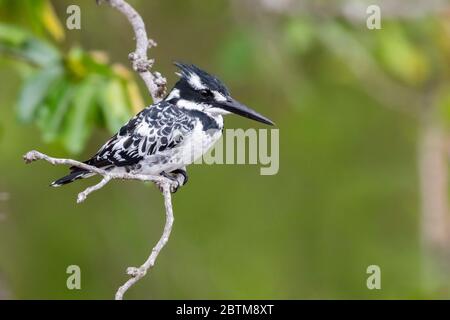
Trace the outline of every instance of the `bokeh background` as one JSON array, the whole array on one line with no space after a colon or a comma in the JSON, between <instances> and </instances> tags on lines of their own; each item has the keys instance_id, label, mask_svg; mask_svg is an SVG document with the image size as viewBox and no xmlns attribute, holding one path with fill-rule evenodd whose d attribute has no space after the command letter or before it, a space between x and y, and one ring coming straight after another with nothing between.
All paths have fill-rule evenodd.
<instances>
[{"instance_id":1,"label":"bokeh background","mask_svg":"<svg viewBox=\"0 0 450 320\"><path fill-rule=\"evenodd\" d=\"M382 299L450 298L450 227L448 207L448 158L450 150L450 3L446 1L399 1L205 0L129 1L145 19L149 35L159 43L148 54L156 59L155 69L168 78L169 88L176 81L174 59L194 63L221 77L238 99L273 119L280 130L280 170L276 176L261 176L257 165L196 165L189 168L190 183L174 196L175 223L171 239L150 274L129 291L125 298L146 299ZM94 181L82 181L57 189L47 187L50 181L63 175L67 169L40 162L26 167L20 157L32 148L56 156L84 159L95 152L114 130L151 100L139 78L130 71L127 56L134 48L133 32L124 17L106 5L97 6L94 1L0 0L0 299L110 299L126 278L125 267L141 265L158 239L164 226L163 199L155 187L137 182L113 182L80 205L75 205L76 194ZM379 4L382 15L382 30L369 30L366 26L368 4ZM81 266L81 290L66 289L66 267L73 264ZM81 30L68 30L65 26L70 3L81 7ZM381 269L381 290L367 290L367 266L378 265ZM226 119L227 128L260 127L257 123L231 116Z\"/></svg>"}]
</instances>

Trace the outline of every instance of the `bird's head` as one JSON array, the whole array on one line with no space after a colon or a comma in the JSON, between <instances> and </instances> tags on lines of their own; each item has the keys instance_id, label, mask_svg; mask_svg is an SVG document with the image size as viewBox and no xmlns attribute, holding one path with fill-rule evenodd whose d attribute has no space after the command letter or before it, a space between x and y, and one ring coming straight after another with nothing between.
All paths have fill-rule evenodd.
<instances>
[{"instance_id":1,"label":"bird's head","mask_svg":"<svg viewBox=\"0 0 450 320\"><path fill-rule=\"evenodd\" d=\"M237 101L231 97L230 93L226 87L220 80L195 66L176 62L175 65L179 68L181 72L176 74L180 75L180 79L166 98L167 101L170 101L181 108L197 110L214 115L223 115L232 113L261 122L267 124L273 125L274 123L269 119Z\"/></svg>"}]
</instances>

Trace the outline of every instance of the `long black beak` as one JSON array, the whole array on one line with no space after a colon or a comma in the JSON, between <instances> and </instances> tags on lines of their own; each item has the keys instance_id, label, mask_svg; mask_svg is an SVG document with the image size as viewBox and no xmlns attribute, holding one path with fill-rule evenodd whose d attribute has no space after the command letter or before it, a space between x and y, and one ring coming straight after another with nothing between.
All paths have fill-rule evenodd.
<instances>
[{"instance_id":1,"label":"long black beak","mask_svg":"<svg viewBox=\"0 0 450 320\"><path fill-rule=\"evenodd\" d=\"M236 100L232 98L228 98L227 101L223 102L220 103L220 107L223 109L235 114L254 120L263 123L271 125L274 125L274 122L253 110L246 106L242 104Z\"/></svg>"}]
</instances>

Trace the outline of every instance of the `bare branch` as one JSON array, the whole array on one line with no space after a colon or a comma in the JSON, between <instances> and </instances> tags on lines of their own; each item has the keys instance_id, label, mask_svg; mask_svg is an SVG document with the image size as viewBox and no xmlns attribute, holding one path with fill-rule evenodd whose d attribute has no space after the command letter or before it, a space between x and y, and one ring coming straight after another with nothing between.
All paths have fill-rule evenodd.
<instances>
[{"instance_id":1,"label":"bare branch","mask_svg":"<svg viewBox=\"0 0 450 320\"><path fill-rule=\"evenodd\" d=\"M161 185L167 184L171 187L172 181L164 177L160 176L144 175L140 174L126 173L116 173L105 170L92 166L86 164L72 159L54 158L40 152L33 150L24 155L23 160L28 164L35 161L40 160L44 160L54 165L65 165L74 166L97 174L110 179L137 180L154 182Z\"/></svg>"},{"instance_id":2,"label":"bare branch","mask_svg":"<svg viewBox=\"0 0 450 320\"><path fill-rule=\"evenodd\" d=\"M77 204L78 203L84 202L89 194L100 189L108 183L111 179L109 176L105 176L99 183L86 189L86 190L78 194L77 200Z\"/></svg>"},{"instance_id":3,"label":"bare branch","mask_svg":"<svg viewBox=\"0 0 450 320\"><path fill-rule=\"evenodd\" d=\"M135 9L123 0L103 0L112 7L116 9L126 16L134 31L136 42L136 50L128 55L130 60L131 60L134 70L139 73L146 85L152 97L154 103L159 102L165 94L167 80L158 72L152 73L150 70L154 63L154 59L148 59L147 54L147 50L157 45L153 39L149 39L146 32L145 25L142 18Z\"/></svg>"},{"instance_id":4,"label":"bare branch","mask_svg":"<svg viewBox=\"0 0 450 320\"><path fill-rule=\"evenodd\" d=\"M154 63L153 59L149 60L147 56L147 50L158 45L153 39L149 39L147 35L145 25L143 20L136 10L123 0L105 0L108 4L125 15L132 26L135 34L136 44L136 50L128 55L133 65L133 69L138 72L145 83L155 103L161 101L166 92L166 79L158 72L152 73L150 70ZM131 277L124 285L119 288L116 294L116 300L122 300L124 293L133 285L143 277L154 264L159 253L168 241L174 220L171 199L171 192L172 182L166 178L158 177L156 181L153 176L152 181L156 182L162 190L165 199L166 217L166 222L163 234L147 260L140 268L128 268L127 272ZM83 201L88 194L101 188L108 183L112 177L104 176L104 179L98 184L80 193L78 200Z\"/></svg>"},{"instance_id":5,"label":"bare branch","mask_svg":"<svg viewBox=\"0 0 450 320\"><path fill-rule=\"evenodd\" d=\"M173 224L174 220L173 212L171 200L171 194L169 188L164 188L163 193L165 202L166 216L166 220L164 230L162 235L155 247L153 248L151 253L149 257L142 266L138 268L130 267L127 270L127 272L131 277L124 285L119 288L114 299L118 300L122 300L124 293L133 285L143 277L144 277L149 270L153 267L158 256L160 252L167 243L169 239Z\"/></svg>"},{"instance_id":6,"label":"bare branch","mask_svg":"<svg viewBox=\"0 0 450 320\"><path fill-rule=\"evenodd\" d=\"M139 268L131 267L127 268L127 274L132 277L122 286L118 290L115 296L116 300L122 300L124 294L129 288L146 275L147 271L153 267L160 252L167 243L171 232L174 219L171 198L171 192L174 182L167 178L160 176L155 176L127 173L114 173L95 167L86 164L75 160L70 159L54 158L37 151L29 151L23 158L27 164L39 160L44 160L54 165L68 165L73 166L90 171L99 175L103 176L103 179L97 184L88 188L79 194L77 200L78 203L84 202L89 194L102 188L112 179L123 179L155 182L162 190L164 199L166 214L166 221L163 233L160 239L143 265Z\"/></svg>"},{"instance_id":7,"label":"bare branch","mask_svg":"<svg viewBox=\"0 0 450 320\"><path fill-rule=\"evenodd\" d=\"M117 300L121 300L128 289L143 277L154 264L160 252L168 241L174 220L171 199L171 191L177 187L175 182L165 177L128 173L115 173L92 166L86 164L72 159L64 159L51 157L37 151L30 151L23 157L26 163L30 163L39 160L44 160L54 165L68 165L77 167L102 176L104 178L97 184L90 187L78 194L77 203L85 201L88 195L104 187L107 183L113 179L123 179L145 181L150 181L156 183L163 192L166 212L166 222L163 234L157 244L153 249L150 255L143 265L140 268L128 267L127 272L131 277L124 285L119 288L115 296ZM147 50L152 47L156 46L156 42L148 38L143 20L136 10L123 0L103 0L111 6L119 11L126 16L134 31L136 42L136 50L128 55L133 65L133 68L141 77L145 83L153 99L154 103L159 102L164 96L166 89L166 80L160 73L156 72L152 73L150 70L155 60L147 58ZM97 0L97 4L104 1Z\"/></svg>"}]
</instances>

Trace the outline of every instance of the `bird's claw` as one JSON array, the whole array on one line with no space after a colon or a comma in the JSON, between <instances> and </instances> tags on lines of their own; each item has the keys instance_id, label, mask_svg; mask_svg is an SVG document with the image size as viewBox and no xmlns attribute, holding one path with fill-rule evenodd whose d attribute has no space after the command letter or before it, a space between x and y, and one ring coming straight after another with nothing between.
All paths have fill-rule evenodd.
<instances>
[{"instance_id":1,"label":"bird's claw","mask_svg":"<svg viewBox=\"0 0 450 320\"><path fill-rule=\"evenodd\" d=\"M181 186L179 182L178 181L174 181L176 182L171 183L170 188L171 193L176 193Z\"/></svg>"},{"instance_id":2,"label":"bird's claw","mask_svg":"<svg viewBox=\"0 0 450 320\"><path fill-rule=\"evenodd\" d=\"M170 184L169 189L170 187L170 192L173 193L177 192L180 187L181 187L177 181L171 181ZM164 191L164 186L165 182L157 182L156 184L161 193L165 192Z\"/></svg>"},{"instance_id":3,"label":"bird's claw","mask_svg":"<svg viewBox=\"0 0 450 320\"><path fill-rule=\"evenodd\" d=\"M165 172L160 175L170 180L170 192L172 193L176 193L180 187L184 185L186 181L186 179L185 175L177 173L171 174L165 173ZM157 182L156 184L160 191L163 192L164 190L164 182Z\"/></svg>"},{"instance_id":4,"label":"bird's claw","mask_svg":"<svg viewBox=\"0 0 450 320\"><path fill-rule=\"evenodd\" d=\"M172 193L176 193L181 186L176 182L174 182L170 184L170 192ZM165 192L164 191L164 188L162 183L157 183L157 186L161 193Z\"/></svg>"}]
</instances>

